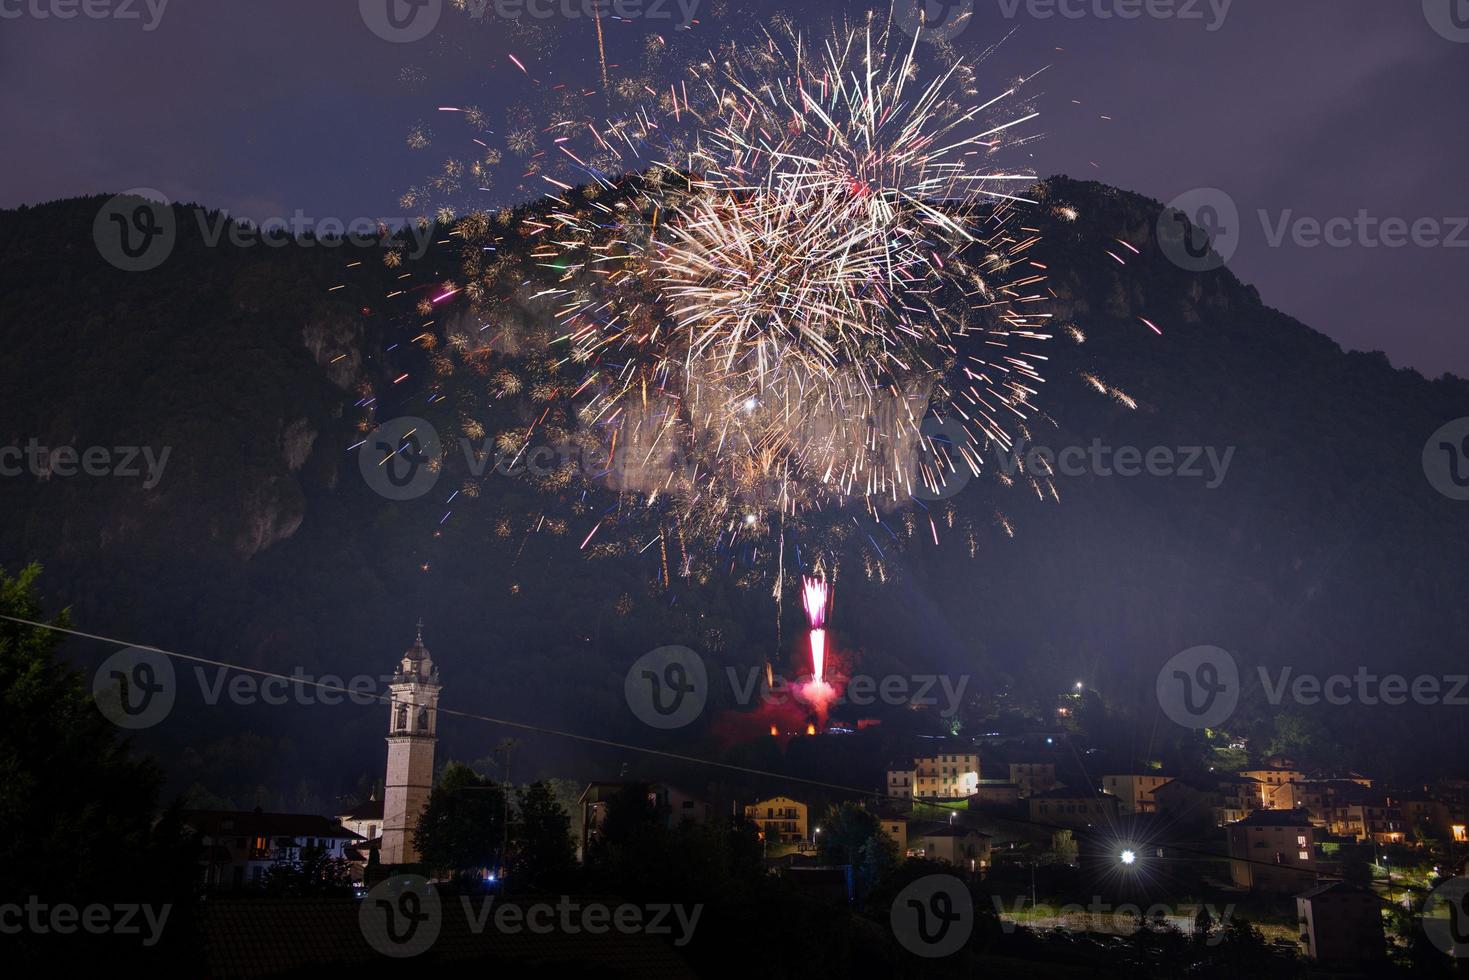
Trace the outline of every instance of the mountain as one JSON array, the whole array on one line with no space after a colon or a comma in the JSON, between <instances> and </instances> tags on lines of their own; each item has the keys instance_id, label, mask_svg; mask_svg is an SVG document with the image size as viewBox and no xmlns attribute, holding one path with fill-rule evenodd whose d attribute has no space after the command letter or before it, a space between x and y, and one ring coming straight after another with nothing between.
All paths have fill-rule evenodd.
<instances>
[{"instance_id":1,"label":"mountain","mask_svg":"<svg viewBox=\"0 0 1469 980\"><path fill-rule=\"evenodd\" d=\"M803 621L789 587L778 615L767 567L736 551L708 563L721 573L667 577L660 547L640 551L588 533L623 521L628 506L609 491L488 473L476 482L452 453L432 494L389 501L362 479L356 451L367 417L422 416L447 435L525 425L527 405L483 397L494 375L457 368L417 337L456 330L451 303L427 329L412 304L460 271L451 227L434 228L426 254L386 266L381 246L302 238L234 245L224 216L176 204L177 242L160 267L127 273L102 258L92 233L104 196L0 212L0 447L107 447L108 467L140 474L0 477L0 568L42 561L44 590L86 631L279 673L380 675L392 668L421 616L452 709L645 745L716 748L711 735L670 737L638 725L624 702L623 675L636 656L675 643L742 671L772 659L794 673ZM1116 753L1174 758L1190 740L1157 709L1157 672L1176 652L1205 643L1230 650L1247 680L1244 704L1221 729L1250 740L1410 781L1469 758L1466 706L1271 704L1256 672L1434 675L1464 673L1463 638L1469 634L1469 505L1438 493L1423 473L1423 445L1442 424L1469 413L1469 383L1394 369L1382 354L1350 352L1262 301L1226 269L1188 273L1167 260L1155 238L1160 204L1113 188L1056 177L1042 186L1046 205L1029 216L1054 295L1059 337L1030 431L1037 446L1153 450L1200 476L1061 475L1056 500L990 474L941 503L889 512L879 527L857 507L832 522L859 528L839 566L831 628L841 662L866 672L963 674L984 703L1032 704L1048 724L1056 694L1081 678L1106 701ZM168 764L176 788L322 809L380 772L381 707L225 703L213 666L179 666L191 686L168 721L138 736ZM582 776L584 744L526 732L529 771ZM442 755L486 757L505 729L467 720L445 728ZM114 647L78 638L67 649L90 672ZM596 763L614 767L637 753L607 748Z\"/></svg>"}]
</instances>

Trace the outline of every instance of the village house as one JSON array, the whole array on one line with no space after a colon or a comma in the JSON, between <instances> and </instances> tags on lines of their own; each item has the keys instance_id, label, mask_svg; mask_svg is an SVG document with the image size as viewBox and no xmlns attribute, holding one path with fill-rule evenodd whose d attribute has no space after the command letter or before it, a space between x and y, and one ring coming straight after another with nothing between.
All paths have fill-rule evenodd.
<instances>
[{"instance_id":1,"label":"village house","mask_svg":"<svg viewBox=\"0 0 1469 980\"><path fill-rule=\"evenodd\" d=\"M183 826L197 835L201 848L201 884L208 890L232 890L262 885L271 867L298 863L315 853L331 859L351 860L348 850L364 842L364 838L328 817L308 814L268 813L258 809L251 811L185 811L180 815Z\"/></svg>"},{"instance_id":2,"label":"village house","mask_svg":"<svg viewBox=\"0 0 1469 980\"><path fill-rule=\"evenodd\" d=\"M1374 892L1335 879L1315 886L1297 896L1296 903L1302 938L1306 945L1308 959L1324 964L1357 964L1382 960L1387 955L1382 919L1383 903Z\"/></svg>"},{"instance_id":3,"label":"village house","mask_svg":"<svg viewBox=\"0 0 1469 980\"><path fill-rule=\"evenodd\" d=\"M1288 809L1284 804L1290 800L1288 785L1293 782L1301 782L1305 780L1305 773L1290 760L1279 756L1274 756L1266 760L1262 768L1239 771L1238 776L1254 779L1259 785L1260 797L1251 809L1263 808L1268 809Z\"/></svg>"},{"instance_id":4,"label":"village house","mask_svg":"<svg viewBox=\"0 0 1469 980\"><path fill-rule=\"evenodd\" d=\"M1056 768L1054 762L1010 762L1008 766L1010 783L1017 785L1021 796L1026 797L1038 792L1043 792L1056 786Z\"/></svg>"},{"instance_id":5,"label":"village house","mask_svg":"<svg viewBox=\"0 0 1469 980\"><path fill-rule=\"evenodd\" d=\"M987 780L981 779L974 792L968 799L968 806L972 809L1013 809L1019 802L1022 795L1020 786L1014 783L1000 780Z\"/></svg>"},{"instance_id":6,"label":"village house","mask_svg":"<svg viewBox=\"0 0 1469 980\"><path fill-rule=\"evenodd\" d=\"M908 856L908 829L909 821L904 817L900 815L883 811L879 813L879 825L882 830L896 844L900 862Z\"/></svg>"},{"instance_id":7,"label":"village house","mask_svg":"<svg viewBox=\"0 0 1469 980\"><path fill-rule=\"evenodd\" d=\"M1094 826L1107 826L1115 824L1119 815L1119 805L1116 797L1081 789L1071 789L1064 786L1059 786L1050 790L1032 795L1027 801L1031 821L1037 824L1075 828L1088 828Z\"/></svg>"},{"instance_id":8,"label":"village house","mask_svg":"<svg viewBox=\"0 0 1469 980\"><path fill-rule=\"evenodd\" d=\"M1330 802L1326 814L1328 828L1333 835L1354 837L1359 840L1371 840L1379 844L1398 844L1406 841L1405 827L1401 812L1390 797L1378 794L1356 799L1337 799Z\"/></svg>"},{"instance_id":9,"label":"village house","mask_svg":"<svg viewBox=\"0 0 1469 980\"><path fill-rule=\"evenodd\" d=\"M367 801L338 814L336 818L343 827L359 835L368 841L380 838L384 812L383 802L373 792Z\"/></svg>"},{"instance_id":10,"label":"village house","mask_svg":"<svg viewBox=\"0 0 1469 980\"><path fill-rule=\"evenodd\" d=\"M1103 791L1119 800L1119 811L1123 814L1156 813L1158 808L1154 795L1157 789L1169 782L1172 777L1156 773L1103 775Z\"/></svg>"},{"instance_id":11,"label":"village house","mask_svg":"<svg viewBox=\"0 0 1469 980\"><path fill-rule=\"evenodd\" d=\"M587 785L579 800L582 812L582 830L578 853L579 860L584 858L592 842L599 838L609 801L614 797L632 787L639 786L646 792L648 802L664 827L675 828L687 822L701 823L709 819L711 808L707 803L687 791L668 783L641 784L617 782L598 782Z\"/></svg>"},{"instance_id":12,"label":"village house","mask_svg":"<svg viewBox=\"0 0 1469 980\"><path fill-rule=\"evenodd\" d=\"M914 758L912 768L892 768L887 771L887 796L928 800L963 799L973 794L980 781L980 765L978 753L971 751L944 752L930 757Z\"/></svg>"},{"instance_id":13,"label":"village house","mask_svg":"<svg viewBox=\"0 0 1469 980\"><path fill-rule=\"evenodd\" d=\"M746 805L744 809L745 819L757 826L761 839L770 844L800 844L809 840L808 827L808 808L806 804L784 796L777 796Z\"/></svg>"},{"instance_id":14,"label":"village house","mask_svg":"<svg viewBox=\"0 0 1469 980\"><path fill-rule=\"evenodd\" d=\"M1316 874L1315 841L1316 831L1307 814L1299 810L1259 810L1227 827L1232 880L1235 885L1257 891L1285 894L1295 893L1310 885Z\"/></svg>"},{"instance_id":15,"label":"village house","mask_svg":"<svg viewBox=\"0 0 1469 980\"><path fill-rule=\"evenodd\" d=\"M915 827L912 831L907 849L907 856L942 861L972 872L982 871L990 866L990 839L988 835L964 826L941 823L933 823Z\"/></svg>"}]
</instances>

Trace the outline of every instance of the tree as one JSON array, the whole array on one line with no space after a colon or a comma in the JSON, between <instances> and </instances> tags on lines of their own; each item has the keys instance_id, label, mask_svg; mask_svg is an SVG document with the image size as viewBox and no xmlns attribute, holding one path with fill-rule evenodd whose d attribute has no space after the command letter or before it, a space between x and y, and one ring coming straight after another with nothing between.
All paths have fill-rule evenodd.
<instances>
[{"instance_id":1,"label":"tree","mask_svg":"<svg viewBox=\"0 0 1469 980\"><path fill-rule=\"evenodd\" d=\"M267 869L264 882L264 892L275 896L350 895L352 891L351 867L349 862L341 858L332 858L324 848L304 848L299 861L282 862Z\"/></svg>"},{"instance_id":2,"label":"tree","mask_svg":"<svg viewBox=\"0 0 1469 980\"><path fill-rule=\"evenodd\" d=\"M517 794L517 820L514 829L514 844L510 862L511 880L517 887L541 890L557 888L568 879L575 867L573 845L569 831L569 817L558 801L550 785L542 780L520 789Z\"/></svg>"},{"instance_id":3,"label":"tree","mask_svg":"<svg viewBox=\"0 0 1469 980\"><path fill-rule=\"evenodd\" d=\"M450 871L462 875L499 865L504 841L506 796L502 787L462 763L450 762L443 769L431 793L416 832L415 840L423 863L436 870Z\"/></svg>"},{"instance_id":4,"label":"tree","mask_svg":"<svg viewBox=\"0 0 1469 980\"><path fill-rule=\"evenodd\" d=\"M658 808L651 799L648 785L634 783L621 786L607 797L605 811L595 830L589 836L583 866L600 886L628 894L640 894L646 891L654 891L663 871L662 862L667 860L670 833L661 822Z\"/></svg>"},{"instance_id":5,"label":"tree","mask_svg":"<svg viewBox=\"0 0 1469 980\"><path fill-rule=\"evenodd\" d=\"M1319 762L1333 762L1338 753L1334 747L1335 741L1322 723L1314 717L1297 712L1281 712L1273 718L1273 734L1268 746L1268 755L1280 755Z\"/></svg>"},{"instance_id":6,"label":"tree","mask_svg":"<svg viewBox=\"0 0 1469 980\"><path fill-rule=\"evenodd\" d=\"M634 783L622 786L608 797L605 814L601 823L599 837L604 844L613 847L630 842L656 823L659 813L646 784Z\"/></svg>"},{"instance_id":7,"label":"tree","mask_svg":"<svg viewBox=\"0 0 1469 980\"><path fill-rule=\"evenodd\" d=\"M1261 932L1247 921L1235 918L1227 921L1223 927L1221 940L1215 950L1214 960L1229 971L1229 976L1268 976L1273 972L1272 968L1277 965Z\"/></svg>"},{"instance_id":8,"label":"tree","mask_svg":"<svg viewBox=\"0 0 1469 980\"><path fill-rule=\"evenodd\" d=\"M1214 927L1214 921L1207 904L1201 903L1195 916L1193 938L1197 943L1206 944L1209 938L1210 933Z\"/></svg>"},{"instance_id":9,"label":"tree","mask_svg":"<svg viewBox=\"0 0 1469 980\"><path fill-rule=\"evenodd\" d=\"M193 888L198 869L195 852L185 845L176 813L171 810L155 821L163 774L151 761L135 758L118 731L99 711L80 674L56 658L63 633L0 619L0 870L0 904L25 903L30 896L51 904L135 903L170 904L172 919L160 945L170 948L189 935ZM114 959L145 955L136 941L78 933L58 939L27 933L7 938L12 962L36 955L53 967L74 956L103 955ZM0 614L38 622L47 620L35 584L41 569L33 563L12 578L0 569ZM64 611L50 621L59 627L70 623Z\"/></svg>"},{"instance_id":10,"label":"tree","mask_svg":"<svg viewBox=\"0 0 1469 980\"><path fill-rule=\"evenodd\" d=\"M1343 859L1341 869L1343 879L1352 884L1365 888L1370 888L1373 880L1372 866L1370 862L1360 857L1354 856Z\"/></svg>"},{"instance_id":11,"label":"tree","mask_svg":"<svg viewBox=\"0 0 1469 980\"><path fill-rule=\"evenodd\" d=\"M1052 831L1050 847L1041 856L1041 864L1073 865L1077 864L1079 857L1079 849L1072 830L1066 829Z\"/></svg>"},{"instance_id":12,"label":"tree","mask_svg":"<svg viewBox=\"0 0 1469 980\"><path fill-rule=\"evenodd\" d=\"M859 898L864 898L878 881L897 863L897 844L883 831L877 816L850 801L828 808L822 821L820 839L822 860L830 863L851 865L854 870Z\"/></svg>"}]
</instances>

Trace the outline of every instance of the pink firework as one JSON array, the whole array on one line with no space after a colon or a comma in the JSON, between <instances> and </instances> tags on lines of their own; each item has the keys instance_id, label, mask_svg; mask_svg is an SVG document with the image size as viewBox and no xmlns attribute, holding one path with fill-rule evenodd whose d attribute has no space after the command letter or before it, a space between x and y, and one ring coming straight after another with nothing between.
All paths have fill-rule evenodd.
<instances>
[{"instance_id":1,"label":"pink firework","mask_svg":"<svg viewBox=\"0 0 1469 980\"><path fill-rule=\"evenodd\" d=\"M825 647L825 624L829 601L829 585L824 579L803 576L803 588L802 599L811 629L810 642L812 665L812 678L814 683L824 683Z\"/></svg>"},{"instance_id":2,"label":"pink firework","mask_svg":"<svg viewBox=\"0 0 1469 980\"><path fill-rule=\"evenodd\" d=\"M803 605L807 615L810 628L814 630L824 629L829 598L829 585L824 579L812 577L803 577Z\"/></svg>"}]
</instances>

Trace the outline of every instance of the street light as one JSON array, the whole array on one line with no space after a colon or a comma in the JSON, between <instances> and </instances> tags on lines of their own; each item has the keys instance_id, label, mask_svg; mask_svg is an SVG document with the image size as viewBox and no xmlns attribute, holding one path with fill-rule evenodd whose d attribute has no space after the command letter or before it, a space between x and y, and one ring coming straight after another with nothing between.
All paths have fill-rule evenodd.
<instances>
[{"instance_id":1,"label":"street light","mask_svg":"<svg viewBox=\"0 0 1469 980\"><path fill-rule=\"evenodd\" d=\"M1121 851L1120 858L1121 863L1126 866L1131 866L1135 864L1136 860L1136 855L1134 851L1130 849L1125 849Z\"/></svg>"}]
</instances>

